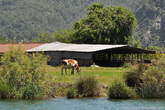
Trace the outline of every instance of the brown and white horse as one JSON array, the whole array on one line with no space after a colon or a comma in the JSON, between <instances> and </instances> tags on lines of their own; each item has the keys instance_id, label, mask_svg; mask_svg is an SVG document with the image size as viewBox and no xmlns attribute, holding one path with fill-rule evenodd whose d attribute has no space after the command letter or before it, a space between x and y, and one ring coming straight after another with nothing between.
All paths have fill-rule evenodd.
<instances>
[{"instance_id":1,"label":"brown and white horse","mask_svg":"<svg viewBox=\"0 0 165 110\"><path fill-rule=\"evenodd\" d=\"M62 76L63 74L63 70L65 67L65 72L67 76L67 67L68 69L72 68L72 73L74 76L75 72L75 68L80 75L81 69L79 67L78 62L76 60L72 59L64 59L66 60L62 60L62 64L63 64L61 71L62 71Z\"/></svg>"}]
</instances>

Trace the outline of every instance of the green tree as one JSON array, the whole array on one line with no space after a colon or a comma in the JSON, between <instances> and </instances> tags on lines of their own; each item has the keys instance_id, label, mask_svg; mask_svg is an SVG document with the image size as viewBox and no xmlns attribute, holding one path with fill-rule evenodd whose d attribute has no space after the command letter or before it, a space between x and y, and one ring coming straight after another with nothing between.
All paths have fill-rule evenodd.
<instances>
[{"instance_id":1,"label":"green tree","mask_svg":"<svg viewBox=\"0 0 165 110\"><path fill-rule=\"evenodd\" d=\"M40 33L38 38L32 39L31 41L35 43L47 42L51 42L51 39L49 34L45 33Z\"/></svg>"},{"instance_id":2,"label":"green tree","mask_svg":"<svg viewBox=\"0 0 165 110\"><path fill-rule=\"evenodd\" d=\"M0 43L16 43L16 37L15 37L12 39L6 39L5 37L1 36L0 37Z\"/></svg>"},{"instance_id":3,"label":"green tree","mask_svg":"<svg viewBox=\"0 0 165 110\"><path fill-rule=\"evenodd\" d=\"M64 29L62 30L58 30L53 33L52 33L51 37L53 41L57 41L67 43L71 43L73 40L73 35L74 31L71 29Z\"/></svg>"},{"instance_id":4,"label":"green tree","mask_svg":"<svg viewBox=\"0 0 165 110\"><path fill-rule=\"evenodd\" d=\"M0 36L0 43L9 43L9 40L6 39L2 36Z\"/></svg>"},{"instance_id":5,"label":"green tree","mask_svg":"<svg viewBox=\"0 0 165 110\"><path fill-rule=\"evenodd\" d=\"M123 7L120 7L108 6L106 9L103 4L99 3L92 3L92 5L88 7L88 12L85 18L83 18L79 21L75 21L73 25L73 27L76 31L74 34L74 41L72 42L81 43L88 43L95 44L99 43L106 44L127 44L130 39L132 39L133 32L137 24L137 23L136 19L134 15L130 10Z\"/></svg>"}]
</instances>

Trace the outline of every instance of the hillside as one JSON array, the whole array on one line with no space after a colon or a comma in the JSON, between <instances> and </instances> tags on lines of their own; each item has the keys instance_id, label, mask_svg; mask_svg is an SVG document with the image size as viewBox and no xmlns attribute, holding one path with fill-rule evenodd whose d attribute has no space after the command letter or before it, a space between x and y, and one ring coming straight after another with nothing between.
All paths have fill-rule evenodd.
<instances>
[{"instance_id":1,"label":"hillside","mask_svg":"<svg viewBox=\"0 0 165 110\"><path fill-rule=\"evenodd\" d=\"M38 37L38 33L51 33L55 31L56 30L67 28L71 28L72 26L72 22L86 15L87 11L87 7L93 2L98 2L101 0L0 0L0 36L2 36L7 39L11 39L16 38L17 41L25 40L26 39L30 40L34 38ZM143 0L103 0L100 2L106 5L104 6L111 5L120 6L124 6L134 11L138 8L137 7L143 3Z\"/></svg>"},{"instance_id":2,"label":"hillside","mask_svg":"<svg viewBox=\"0 0 165 110\"><path fill-rule=\"evenodd\" d=\"M138 23L139 26L138 27L135 33L135 35L136 39L140 40L143 45L162 46L160 45L165 44L165 26L165 1L163 0L149 0L149 2L147 2L134 12L136 16Z\"/></svg>"}]
</instances>

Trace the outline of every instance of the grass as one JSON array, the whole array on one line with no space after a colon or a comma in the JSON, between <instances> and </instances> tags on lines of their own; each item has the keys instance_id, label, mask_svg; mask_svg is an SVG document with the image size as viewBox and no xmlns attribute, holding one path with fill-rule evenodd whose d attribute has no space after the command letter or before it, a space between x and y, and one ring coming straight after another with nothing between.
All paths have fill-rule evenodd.
<instances>
[{"instance_id":1,"label":"grass","mask_svg":"<svg viewBox=\"0 0 165 110\"><path fill-rule=\"evenodd\" d=\"M124 73L127 70L122 68L105 67L81 67L82 70L81 75L79 75L76 71L75 75L72 75L71 73L71 69L68 69L67 71L68 75L61 75L61 67L59 66L57 67L50 67L49 73L52 77L53 75L53 80L66 83L71 83L77 81L77 78L78 80L80 76L87 76L90 75L90 76L94 76L98 79L99 83L107 84L108 85L110 84L116 79L122 80L122 77Z\"/></svg>"}]
</instances>

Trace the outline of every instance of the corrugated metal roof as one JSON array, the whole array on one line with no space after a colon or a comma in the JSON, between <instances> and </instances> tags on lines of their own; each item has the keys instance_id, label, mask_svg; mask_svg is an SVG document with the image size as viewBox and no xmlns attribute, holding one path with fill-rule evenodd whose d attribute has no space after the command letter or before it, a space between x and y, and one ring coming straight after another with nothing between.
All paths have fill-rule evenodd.
<instances>
[{"instance_id":1,"label":"corrugated metal roof","mask_svg":"<svg viewBox=\"0 0 165 110\"><path fill-rule=\"evenodd\" d=\"M28 50L26 51L29 52L44 51L65 51L80 52L94 52L103 50L115 48L125 47L128 45L110 45L94 44L71 44L58 42L54 42L52 43L44 44L38 47Z\"/></svg>"}]
</instances>

